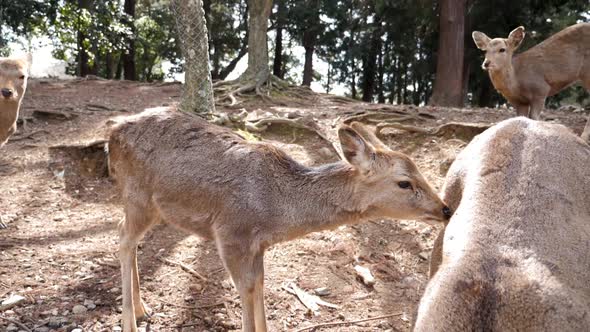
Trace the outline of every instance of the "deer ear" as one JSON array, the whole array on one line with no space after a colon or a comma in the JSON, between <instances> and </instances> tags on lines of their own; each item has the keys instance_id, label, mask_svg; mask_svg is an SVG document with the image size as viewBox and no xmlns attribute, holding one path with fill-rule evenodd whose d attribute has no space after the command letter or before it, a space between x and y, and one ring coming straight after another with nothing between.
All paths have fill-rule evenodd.
<instances>
[{"instance_id":1,"label":"deer ear","mask_svg":"<svg viewBox=\"0 0 590 332\"><path fill-rule=\"evenodd\" d=\"M359 122L351 122L350 127L363 137L366 141L370 143L374 148L387 151L390 151L389 147L386 145L378 138L373 130Z\"/></svg>"},{"instance_id":2,"label":"deer ear","mask_svg":"<svg viewBox=\"0 0 590 332\"><path fill-rule=\"evenodd\" d=\"M360 170L366 172L370 170L371 163L373 162L375 154L375 148L368 142L357 132L349 126L343 126L339 128L338 134L344 156L348 162Z\"/></svg>"},{"instance_id":3,"label":"deer ear","mask_svg":"<svg viewBox=\"0 0 590 332\"><path fill-rule=\"evenodd\" d=\"M473 31L472 33L472 37L478 49L485 51L486 50L488 45L491 40L487 35L481 32L477 31Z\"/></svg>"},{"instance_id":4,"label":"deer ear","mask_svg":"<svg viewBox=\"0 0 590 332\"><path fill-rule=\"evenodd\" d=\"M513 50L517 49L520 45L522 42L525 36L525 29L523 26L519 26L510 33L508 39L508 43Z\"/></svg>"}]
</instances>

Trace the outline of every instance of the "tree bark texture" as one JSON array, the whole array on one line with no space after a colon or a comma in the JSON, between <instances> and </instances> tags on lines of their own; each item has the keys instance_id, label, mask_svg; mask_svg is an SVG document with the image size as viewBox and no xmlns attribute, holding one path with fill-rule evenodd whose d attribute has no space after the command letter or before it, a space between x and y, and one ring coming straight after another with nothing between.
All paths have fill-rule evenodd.
<instances>
[{"instance_id":1,"label":"tree bark texture","mask_svg":"<svg viewBox=\"0 0 590 332\"><path fill-rule=\"evenodd\" d=\"M90 66L89 62L90 58L85 45L86 35L81 29L81 27L78 27L77 36L78 58L78 76L84 77L91 74ZM93 6L92 0L78 0L78 6L79 10L85 9L90 12Z\"/></svg>"},{"instance_id":2,"label":"tree bark texture","mask_svg":"<svg viewBox=\"0 0 590 332\"><path fill-rule=\"evenodd\" d=\"M176 19L177 28L181 42L181 49L185 62L185 80L182 99L180 107L184 112L206 113L215 111L215 106L213 96L213 90L209 65L208 35L206 26L202 0L171 0L171 6Z\"/></svg>"},{"instance_id":3,"label":"tree bark texture","mask_svg":"<svg viewBox=\"0 0 590 332\"><path fill-rule=\"evenodd\" d=\"M125 0L124 5L124 11L126 15L123 22L131 31L131 35L128 35L126 39L126 49L122 55L123 59L123 66L124 76L126 80L130 80L134 81L137 80L136 68L135 63L135 29L134 25L135 15L135 8L136 0Z\"/></svg>"},{"instance_id":4,"label":"tree bark texture","mask_svg":"<svg viewBox=\"0 0 590 332\"><path fill-rule=\"evenodd\" d=\"M248 66L245 72L241 75L240 80L245 81L255 81L257 86L262 85L268 78L270 74L268 50L267 37L267 32L268 22L272 6L272 0L248 0L249 8L248 33Z\"/></svg>"},{"instance_id":5,"label":"tree bark texture","mask_svg":"<svg viewBox=\"0 0 590 332\"><path fill-rule=\"evenodd\" d=\"M440 32L437 59L437 67L433 93L430 101L430 105L449 106L459 107L463 106L463 75L465 13L465 0L441 0L439 12L440 20Z\"/></svg>"}]
</instances>

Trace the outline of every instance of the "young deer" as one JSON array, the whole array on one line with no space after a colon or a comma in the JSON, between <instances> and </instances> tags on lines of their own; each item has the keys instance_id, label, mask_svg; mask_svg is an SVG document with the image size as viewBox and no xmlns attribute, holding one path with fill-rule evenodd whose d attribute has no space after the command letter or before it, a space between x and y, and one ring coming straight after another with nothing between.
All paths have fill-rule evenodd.
<instances>
[{"instance_id":1,"label":"young deer","mask_svg":"<svg viewBox=\"0 0 590 332\"><path fill-rule=\"evenodd\" d=\"M357 223L370 218L412 218L428 220L442 220L450 217L451 212L435 193L408 156L390 150L371 133L359 124L341 127L338 133L346 161L310 168L300 164L270 144L249 142L227 129L212 125L197 117L164 108L157 108L129 118L114 128L109 140L109 160L110 168L119 185L125 205L125 219L119 224L123 299L123 327L125 332L136 331L136 319L147 314L140 297L136 253L137 243L158 219L215 241L221 258L239 292L243 308L242 331L266 331L263 297L263 256L266 249L276 243L293 239L312 232L335 228L340 225Z\"/></svg>"},{"instance_id":2,"label":"young deer","mask_svg":"<svg viewBox=\"0 0 590 332\"><path fill-rule=\"evenodd\" d=\"M525 36L524 26L518 27L511 32L507 39L501 38L491 39L482 32L475 31L471 34L477 47L485 52L485 59L481 67L487 71L494 86L516 109L518 115L538 120L545 104L545 99L580 81L586 90L590 91L590 23L581 23L569 27L557 33L541 43L526 51L513 57L514 51L518 48ZM582 138L588 142L590 134L590 117L583 132Z\"/></svg>"},{"instance_id":3,"label":"young deer","mask_svg":"<svg viewBox=\"0 0 590 332\"><path fill-rule=\"evenodd\" d=\"M590 147L563 126L541 122L520 117L504 121L482 133L462 151L449 170L443 190L443 198L455 213L435 242L431 262L431 279L420 302L414 331L587 331L590 327L590 170Z\"/></svg>"},{"instance_id":4,"label":"young deer","mask_svg":"<svg viewBox=\"0 0 590 332\"><path fill-rule=\"evenodd\" d=\"M16 122L18 117L20 105L26 90L28 74L31 63L31 55L29 54L21 58L0 58L0 148L4 145L8 139L16 130Z\"/></svg>"}]
</instances>

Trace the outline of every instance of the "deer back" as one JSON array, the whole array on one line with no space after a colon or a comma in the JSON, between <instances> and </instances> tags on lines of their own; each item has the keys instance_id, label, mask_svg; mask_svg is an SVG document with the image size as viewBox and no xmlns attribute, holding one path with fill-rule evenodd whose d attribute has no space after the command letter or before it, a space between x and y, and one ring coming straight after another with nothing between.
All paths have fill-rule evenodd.
<instances>
[{"instance_id":1,"label":"deer back","mask_svg":"<svg viewBox=\"0 0 590 332\"><path fill-rule=\"evenodd\" d=\"M448 331L482 330L495 331L583 330L590 326L590 268L590 167L590 147L563 126L539 122L523 118L516 118L504 121L481 134L464 149L451 167L446 179L443 198L456 212L437 240L431 268L433 274L420 304L415 325L415 331L443 330Z\"/></svg>"}]
</instances>

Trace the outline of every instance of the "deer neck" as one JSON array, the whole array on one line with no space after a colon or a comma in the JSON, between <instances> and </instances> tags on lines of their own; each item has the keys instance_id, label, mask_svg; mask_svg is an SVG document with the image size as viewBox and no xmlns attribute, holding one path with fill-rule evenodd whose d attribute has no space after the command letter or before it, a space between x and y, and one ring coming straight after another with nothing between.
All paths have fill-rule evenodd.
<instances>
[{"instance_id":1,"label":"deer neck","mask_svg":"<svg viewBox=\"0 0 590 332\"><path fill-rule=\"evenodd\" d=\"M0 143L7 139L10 134L15 122L16 122L18 116L18 112L20 104L20 99L17 101L4 101L0 100Z\"/></svg>"},{"instance_id":2,"label":"deer neck","mask_svg":"<svg viewBox=\"0 0 590 332\"><path fill-rule=\"evenodd\" d=\"M361 176L359 172L346 163L340 162L313 168L308 168L298 176L291 191L296 191L297 195L290 196L294 198L288 202L290 212L283 216L287 222L283 225L286 238L280 240L287 240L313 232L335 228L341 225L357 223L370 217L370 210L367 202L362 199L363 195L359 195L359 189L355 177Z\"/></svg>"},{"instance_id":3,"label":"deer neck","mask_svg":"<svg viewBox=\"0 0 590 332\"><path fill-rule=\"evenodd\" d=\"M494 86L505 98L509 99L513 99L519 95L519 85L514 67L511 61L510 65L494 70L490 70L489 73L491 79Z\"/></svg>"}]
</instances>

